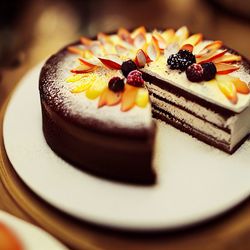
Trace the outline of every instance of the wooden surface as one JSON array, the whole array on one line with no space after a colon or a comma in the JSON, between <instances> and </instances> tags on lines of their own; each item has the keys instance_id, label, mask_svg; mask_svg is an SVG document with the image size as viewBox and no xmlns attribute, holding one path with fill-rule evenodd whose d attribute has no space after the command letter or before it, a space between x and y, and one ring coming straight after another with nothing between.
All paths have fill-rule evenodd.
<instances>
[{"instance_id":1,"label":"wooden surface","mask_svg":"<svg viewBox=\"0 0 250 250\"><path fill-rule=\"evenodd\" d=\"M72 41L78 37L76 30L77 19L72 14L71 9L65 8L57 2L53 5L45 1L37 0L35 6L30 7L32 11L27 21L22 23L21 30L25 28L30 20L37 19L32 25L35 35L24 51L20 51L21 65L13 69L7 69L1 70L0 95L0 103L1 107L0 118L0 208L16 216L43 228L73 249L131 250L202 250L250 250L250 200L246 201L232 211L212 221L190 229L184 229L180 232L163 232L159 234L147 235L124 233L104 229L78 221L60 212L44 202L27 188L15 173L7 158L3 145L2 130L2 122L8 97L22 76L34 65L54 52L62 46ZM200 1L186 1L190 4L178 4L177 0L163 1L146 1L144 8L157 9L160 15L143 18L156 27L159 23L169 26L178 26L186 24L194 31L202 31L208 36L224 40L232 47L249 57L250 29L249 23L234 20L227 16L223 16L217 11L209 10ZM122 8L117 1L113 1L112 15L104 14L111 10L104 4L93 13L92 29L88 33L94 33L98 30L112 30L118 25L125 25L122 16L114 16L119 10L126 11L127 8ZM127 11L129 15L128 26L141 24L143 19L134 18L132 8ZM164 21L168 17L169 22Z\"/></svg>"}]
</instances>

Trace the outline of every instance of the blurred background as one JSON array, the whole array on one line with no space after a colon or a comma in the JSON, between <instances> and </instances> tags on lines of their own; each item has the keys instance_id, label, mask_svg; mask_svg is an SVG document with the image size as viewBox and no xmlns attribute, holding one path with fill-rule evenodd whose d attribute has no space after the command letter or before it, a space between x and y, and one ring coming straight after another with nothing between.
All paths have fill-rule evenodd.
<instances>
[{"instance_id":1,"label":"blurred background","mask_svg":"<svg viewBox=\"0 0 250 250\"><path fill-rule=\"evenodd\" d=\"M128 28L132 28L140 25L144 25L149 28L165 28L170 27L177 28L183 25L187 25L192 32L202 32L205 37L222 40L229 46L234 48L250 59L250 0L244 0L135 0L56 0L52 1L46 0L10 0L12 1L0 0L0 103L22 76L33 66L46 58L68 43L78 39L80 35L92 36L101 31L107 32L112 31L121 26Z\"/></svg>"}]
</instances>

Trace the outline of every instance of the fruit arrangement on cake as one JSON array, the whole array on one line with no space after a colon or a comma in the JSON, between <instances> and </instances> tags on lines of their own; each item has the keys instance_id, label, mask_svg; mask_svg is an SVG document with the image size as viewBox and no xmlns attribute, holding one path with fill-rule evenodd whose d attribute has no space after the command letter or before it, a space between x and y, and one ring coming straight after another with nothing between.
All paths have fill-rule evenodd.
<instances>
[{"instance_id":1,"label":"fruit arrangement on cake","mask_svg":"<svg viewBox=\"0 0 250 250\"><path fill-rule=\"evenodd\" d=\"M156 183L156 173L152 165L156 125L152 117L164 121L206 143L231 154L246 140L250 131L250 124L248 120L250 116L249 102L250 62L234 50L227 47L221 41L204 39L201 33L191 34L185 25L176 31L172 29L147 31L144 26L137 28L131 32L121 27L115 34L99 33L95 39L81 37L79 41L64 48L47 60L41 72L39 84L43 121L43 129L46 140L50 147L61 157L83 169L97 175L116 180L143 184Z\"/></svg>"}]
</instances>

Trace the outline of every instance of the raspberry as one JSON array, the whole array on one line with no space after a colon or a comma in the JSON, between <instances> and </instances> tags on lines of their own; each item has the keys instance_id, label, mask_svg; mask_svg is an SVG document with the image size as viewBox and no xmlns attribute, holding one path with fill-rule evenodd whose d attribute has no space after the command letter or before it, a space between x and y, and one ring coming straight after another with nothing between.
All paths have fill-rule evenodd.
<instances>
[{"instance_id":1,"label":"raspberry","mask_svg":"<svg viewBox=\"0 0 250 250\"><path fill-rule=\"evenodd\" d=\"M129 84L136 87L142 87L144 83L144 81L142 77L142 73L141 72L137 70L134 70L130 72L127 77L127 84Z\"/></svg>"},{"instance_id":2,"label":"raspberry","mask_svg":"<svg viewBox=\"0 0 250 250\"><path fill-rule=\"evenodd\" d=\"M214 79L217 71L215 66L213 62L207 62L209 63L204 63L200 65L202 66L204 73L204 80L206 81L210 81L208 80Z\"/></svg>"},{"instance_id":3,"label":"raspberry","mask_svg":"<svg viewBox=\"0 0 250 250\"><path fill-rule=\"evenodd\" d=\"M204 80L203 69L201 65L199 64L193 63L195 64L190 65L186 70L186 75L189 80L193 82L200 82Z\"/></svg>"},{"instance_id":4,"label":"raspberry","mask_svg":"<svg viewBox=\"0 0 250 250\"><path fill-rule=\"evenodd\" d=\"M133 62L135 61L129 60L124 62L123 62L121 66L121 69L124 76L127 77L130 72L137 69L137 67L135 63Z\"/></svg>"},{"instance_id":5,"label":"raspberry","mask_svg":"<svg viewBox=\"0 0 250 250\"><path fill-rule=\"evenodd\" d=\"M111 78L108 85L109 89L113 91L114 92L118 92L123 91L124 87L124 80L119 77L114 77L112 78Z\"/></svg>"}]
</instances>

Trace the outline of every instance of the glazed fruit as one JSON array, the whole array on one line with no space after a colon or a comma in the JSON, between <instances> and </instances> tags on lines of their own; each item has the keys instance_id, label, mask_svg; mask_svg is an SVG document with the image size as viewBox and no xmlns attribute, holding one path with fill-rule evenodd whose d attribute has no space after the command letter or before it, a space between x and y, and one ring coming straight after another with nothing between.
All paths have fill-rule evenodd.
<instances>
[{"instance_id":1,"label":"glazed fruit","mask_svg":"<svg viewBox=\"0 0 250 250\"><path fill-rule=\"evenodd\" d=\"M180 51L179 49L178 55L182 58L187 59L187 60L192 62L193 63L197 62L196 61L195 57L189 50L185 50L181 49Z\"/></svg>"},{"instance_id":2,"label":"glazed fruit","mask_svg":"<svg viewBox=\"0 0 250 250\"><path fill-rule=\"evenodd\" d=\"M193 82L200 82L204 80L203 75L204 72L202 66L199 64L198 64L195 63L191 65L187 68L186 73L188 79Z\"/></svg>"},{"instance_id":3,"label":"glazed fruit","mask_svg":"<svg viewBox=\"0 0 250 250\"><path fill-rule=\"evenodd\" d=\"M174 54L170 55L167 61L168 66L169 64L170 69L179 69L179 62L180 56L177 54Z\"/></svg>"},{"instance_id":4,"label":"glazed fruit","mask_svg":"<svg viewBox=\"0 0 250 250\"><path fill-rule=\"evenodd\" d=\"M109 89L113 91L114 92L119 92L124 90L124 80L119 77L115 77L111 78L108 85Z\"/></svg>"},{"instance_id":5,"label":"glazed fruit","mask_svg":"<svg viewBox=\"0 0 250 250\"><path fill-rule=\"evenodd\" d=\"M121 66L121 69L124 76L127 77L130 72L137 69L137 67L135 63L131 60L129 60L124 62L123 62Z\"/></svg>"},{"instance_id":6,"label":"glazed fruit","mask_svg":"<svg viewBox=\"0 0 250 250\"><path fill-rule=\"evenodd\" d=\"M127 80L127 84L137 87L142 87L144 83L144 81L142 77L142 73L141 72L137 70L135 70L131 71L128 75Z\"/></svg>"},{"instance_id":7,"label":"glazed fruit","mask_svg":"<svg viewBox=\"0 0 250 250\"><path fill-rule=\"evenodd\" d=\"M205 81L208 81L214 79L217 71L215 66L213 62L207 62L209 63L205 63L201 64L201 65L203 69L203 77Z\"/></svg>"}]
</instances>

